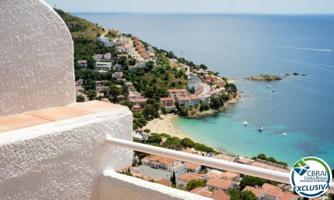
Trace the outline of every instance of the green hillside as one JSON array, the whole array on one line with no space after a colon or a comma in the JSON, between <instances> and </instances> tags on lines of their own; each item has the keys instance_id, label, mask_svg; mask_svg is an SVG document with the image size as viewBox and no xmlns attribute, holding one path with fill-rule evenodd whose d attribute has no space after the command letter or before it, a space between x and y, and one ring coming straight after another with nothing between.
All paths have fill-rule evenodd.
<instances>
[{"instance_id":1,"label":"green hillside","mask_svg":"<svg viewBox=\"0 0 334 200\"><path fill-rule=\"evenodd\" d=\"M89 65L89 68L93 68L94 64L92 58L93 54L100 53L108 52L112 52L114 50L105 47L100 43L96 41L96 37L104 32L104 28L101 27L84 19L74 16L59 9L54 9L62 18L64 20L70 31L74 42L75 50L75 61L82 59L87 60Z\"/></svg>"}]
</instances>

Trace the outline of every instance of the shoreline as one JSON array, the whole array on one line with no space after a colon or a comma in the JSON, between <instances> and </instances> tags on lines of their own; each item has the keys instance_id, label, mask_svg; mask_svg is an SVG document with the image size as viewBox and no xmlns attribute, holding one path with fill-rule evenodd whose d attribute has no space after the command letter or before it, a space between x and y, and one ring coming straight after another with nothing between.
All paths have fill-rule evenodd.
<instances>
[{"instance_id":1,"label":"shoreline","mask_svg":"<svg viewBox=\"0 0 334 200\"><path fill-rule=\"evenodd\" d=\"M150 129L151 133L165 133L173 137L177 137L181 139L185 138L189 138L195 142L202 142L192 137L187 134L188 133L183 132L173 125L173 123L179 116L175 114L167 114L165 115L161 115L160 118L155 119L150 121L143 129ZM228 160L232 161L238 158L252 160L252 158L251 157L233 153L223 149L219 149L212 147L213 149L219 153L214 157L218 159ZM255 160L253 160L252 164L248 164L254 166L285 172L290 171L286 168L278 165L274 163L271 163L267 161Z\"/></svg>"},{"instance_id":2,"label":"shoreline","mask_svg":"<svg viewBox=\"0 0 334 200\"><path fill-rule=\"evenodd\" d=\"M173 113L169 113L169 114L160 115L160 117L152 120L147 123L142 129L142 130L149 129L151 133L165 133L176 137L183 138L187 137L195 141L197 140L194 138L190 138L187 134L183 132L173 125L173 122L179 117L177 114ZM212 110L212 109L205 111L197 113L194 115L186 117L192 119L209 117L220 113L225 111L231 107L239 102L241 98L241 94L238 92L236 97L226 102L224 106L219 110Z\"/></svg>"},{"instance_id":3,"label":"shoreline","mask_svg":"<svg viewBox=\"0 0 334 200\"><path fill-rule=\"evenodd\" d=\"M172 113L172 114L161 115L160 117L152 120L147 123L142 129L149 129L151 133L165 133L174 137L184 138L188 135L184 133L178 129L173 125L173 123L176 119L179 116L177 115Z\"/></svg>"}]
</instances>

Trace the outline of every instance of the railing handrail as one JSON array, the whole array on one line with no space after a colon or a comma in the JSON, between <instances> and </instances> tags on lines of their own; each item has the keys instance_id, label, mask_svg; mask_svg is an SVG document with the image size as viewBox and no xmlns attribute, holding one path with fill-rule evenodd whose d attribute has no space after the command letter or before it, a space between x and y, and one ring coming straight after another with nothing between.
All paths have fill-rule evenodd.
<instances>
[{"instance_id":1,"label":"railing handrail","mask_svg":"<svg viewBox=\"0 0 334 200\"><path fill-rule=\"evenodd\" d=\"M197 155L179 151L172 150L164 148L153 146L126 140L115 138L111 136L107 136L107 141L113 144L118 146L127 148L141 152L162 156L178 160L185 161L205 166L214 168L221 169L237 173L248 175L265 179L275 181L282 183L290 184L289 177L289 173L281 172L269 169L239 163L208 157ZM331 184L331 192L333 192L333 184Z\"/></svg>"}]
</instances>

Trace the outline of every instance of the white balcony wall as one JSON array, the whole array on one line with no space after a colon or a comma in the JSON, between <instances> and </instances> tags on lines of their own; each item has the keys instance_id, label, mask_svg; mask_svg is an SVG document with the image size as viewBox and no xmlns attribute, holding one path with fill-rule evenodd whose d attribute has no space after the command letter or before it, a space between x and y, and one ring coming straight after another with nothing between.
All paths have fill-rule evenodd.
<instances>
[{"instance_id":1,"label":"white balcony wall","mask_svg":"<svg viewBox=\"0 0 334 200\"><path fill-rule=\"evenodd\" d=\"M75 102L74 65L74 58L73 42L67 27L61 18L56 14L54 10L41 0L1 0L0 3L0 105L0 116L18 113L45 108L65 105Z\"/></svg>"},{"instance_id":2,"label":"white balcony wall","mask_svg":"<svg viewBox=\"0 0 334 200\"><path fill-rule=\"evenodd\" d=\"M105 136L108 134L118 138L122 138L126 140L131 140L132 124L132 113L125 107L120 107L111 112L106 112L91 114L81 117L59 121L27 128L4 132L0 133L0 200L48 200L52 199L65 200L93 200L98 199L98 181L102 173L105 168L119 169L130 165L132 161L133 152L124 148L117 148L105 142Z\"/></svg>"}]
</instances>

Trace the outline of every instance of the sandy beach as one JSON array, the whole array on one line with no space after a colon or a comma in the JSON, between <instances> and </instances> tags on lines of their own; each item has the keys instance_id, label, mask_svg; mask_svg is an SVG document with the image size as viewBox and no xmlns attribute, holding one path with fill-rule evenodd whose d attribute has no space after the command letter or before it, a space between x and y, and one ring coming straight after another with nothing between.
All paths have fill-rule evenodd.
<instances>
[{"instance_id":1,"label":"sandy beach","mask_svg":"<svg viewBox=\"0 0 334 200\"><path fill-rule=\"evenodd\" d=\"M160 118L155 119L149 122L143 129L150 129L151 133L165 133L169 135L181 138L189 137L184 133L179 130L174 126L173 127L173 122L178 116L174 114L168 114L166 115L161 115ZM266 163L252 160L251 165L269 169L271 169L279 171L287 172L287 168L278 167L274 164ZM236 160L239 156L228 153L221 150L217 150L220 152L219 154L214 156L215 158L220 159L227 160L235 162ZM196 141L195 138L189 138L195 141Z\"/></svg>"},{"instance_id":2,"label":"sandy beach","mask_svg":"<svg viewBox=\"0 0 334 200\"><path fill-rule=\"evenodd\" d=\"M173 122L177 117L177 115L173 114L168 114L166 115L161 115L160 118L155 119L150 121L143 129L148 129L153 133L165 133L169 135L181 138L183 138L187 136L179 130L174 126L173 127Z\"/></svg>"}]
</instances>

